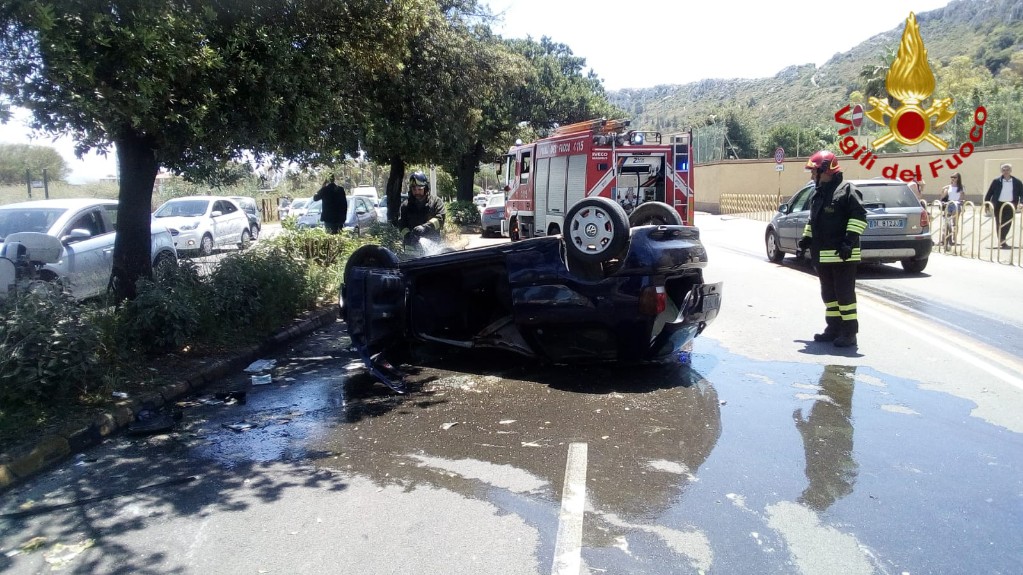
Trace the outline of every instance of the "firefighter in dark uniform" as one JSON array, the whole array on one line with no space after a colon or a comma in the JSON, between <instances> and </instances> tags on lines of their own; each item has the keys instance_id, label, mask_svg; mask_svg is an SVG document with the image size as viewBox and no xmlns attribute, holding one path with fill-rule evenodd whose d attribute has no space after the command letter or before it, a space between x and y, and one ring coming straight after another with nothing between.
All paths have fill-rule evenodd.
<instances>
[{"instance_id":1,"label":"firefighter in dark uniform","mask_svg":"<svg viewBox=\"0 0 1023 575\"><path fill-rule=\"evenodd\" d=\"M396 224L398 228L404 235L404 240L407 245L416 245L421 237L440 241L446 215L446 209L442 200L430 194L430 187L426 174L420 171L412 172L409 181L409 197L401 204Z\"/></svg>"},{"instance_id":2,"label":"firefighter in dark uniform","mask_svg":"<svg viewBox=\"0 0 1023 575\"><path fill-rule=\"evenodd\" d=\"M810 250L817 268L825 310L826 327L823 333L814 334L814 342L832 342L837 347L852 347L857 345L858 324L855 285L858 263L861 259L860 250L860 237L867 227L866 213L860 192L849 183L845 183L835 155L828 151L820 151L811 156L806 166L815 184L815 189L810 202L810 217L798 245L800 251Z\"/></svg>"}]
</instances>

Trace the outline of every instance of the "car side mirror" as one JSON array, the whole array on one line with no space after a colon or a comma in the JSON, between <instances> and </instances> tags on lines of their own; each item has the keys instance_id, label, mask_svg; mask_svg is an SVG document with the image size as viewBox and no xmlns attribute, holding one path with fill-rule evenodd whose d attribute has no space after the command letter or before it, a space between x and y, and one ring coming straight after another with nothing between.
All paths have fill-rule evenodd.
<instances>
[{"instance_id":1,"label":"car side mirror","mask_svg":"<svg viewBox=\"0 0 1023 575\"><path fill-rule=\"evenodd\" d=\"M363 207L359 207L355 210L358 215L362 215L366 213L366 209Z\"/></svg>"},{"instance_id":2,"label":"car side mirror","mask_svg":"<svg viewBox=\"0 0 1023 575\"><path fill-rule=\"evenodd\" d=\"M789 208L788 204L784 203L779 205L778 210L780 212L784 214L788 213Z\"/></svg>"},{"instance_id":3,"label":"car side mirror","mask_svg":"<svg viewBox=\"0 0 1023 575\"><path fill-rule=\"evenodd\" d=\"M92 233L88 230L83 228L76 228L69 231L69 233L61 238L62 243L71 243L92 237Z\"/></svg>"},{"instance_id":4,"label":"car side mirror","mask_svg":"<svg viewBox=\"0 0 1023 575\"><path fill-rule=\"evenodd\" d=\"M218 217L224 214L222 212L218 210L217 211L213 211L211 214L211 217Z\"/></svg>"}]
</instances>

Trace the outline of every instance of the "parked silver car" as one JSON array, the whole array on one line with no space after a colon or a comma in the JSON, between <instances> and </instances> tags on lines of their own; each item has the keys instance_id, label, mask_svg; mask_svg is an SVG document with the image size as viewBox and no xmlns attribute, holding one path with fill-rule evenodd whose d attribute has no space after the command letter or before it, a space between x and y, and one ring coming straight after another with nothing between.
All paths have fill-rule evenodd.
<instances>
[{"instance_id":1,"label":"parked silver car","mask_svg":"<svg viewBox=\"0 0 1023 575\"><path fill-rule=\"evenodd\" d=\"M347 200L348 206L347 215L344 227L353 231L357 234L379 220L371 199L366 196L349 196ZM300 229L318 227L322 226L321 216L322 203L319 199L309 204L306 213L299 217L296 225Z\"/></svg>"},{"instance_id":2,"label":"parked silver car","mask_svg":"<svg viewBox=\"0 0 1023 575\"><path fill-rule=\"evenodd\" d=\"M114 244L116 238L118 202L114 200L85 198L30 201L0 206L0 287L0 298L4 297L23 280L61 282L75 299L85 299L105 293L111 276ZM153 224L151 240L151 255L153 268L165 265L177 265L177 255L171 234L164 226Z\"/></svg>"},{"instance_id":3,"label":"parked silver car","mask_svg":"<svg viewBox=\"0 0 1023 575\"><path fill-rule=\"evenodd\" d=\"M929 216L905 182L880 178L860 180L849 180L862 194L862 200L867 212L868 228L860 238L862 263L883 263L900 262L906 273L920 273L925 269L932 247ZM809 201L814 189L813 182L808 182L785 203L781 204L765 232L765 241L767 256L772 262L781 262L786 254L796 254L797 243L809 218Z\"/></svg>"},{"instance_id":4,"label":"parked silver car","mask_svg":"<svg viewBox=\"0 0 1023 575\"><path fill-rule=\"evenodd\" d=\"M212 254L215 247L230 246L236 245L241 249L246 249L252 239L248 215L230 198L214 196L188 196L170 199L159 207L153 214L153 223L167 227L173 236L177 249L192 251L204 256Z\"/></svg>"}]
</instances>

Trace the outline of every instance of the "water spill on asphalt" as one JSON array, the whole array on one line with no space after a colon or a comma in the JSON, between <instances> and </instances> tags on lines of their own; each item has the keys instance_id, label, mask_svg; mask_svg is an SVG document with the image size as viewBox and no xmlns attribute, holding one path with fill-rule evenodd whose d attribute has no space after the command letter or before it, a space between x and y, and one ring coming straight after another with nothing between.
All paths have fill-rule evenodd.
<instances>
[{"instance_id":1,"label":"water spill on asphalt","mask_svg":"<svg viewBox=\"0 0 1023 575\"><path fill-rule=\"evenodd\" d=\"M590 567L636 573L637 556L682 556L694 568L727 572L771 570L788 561L804 573L815 573L815 565L843 564L866 570L945 571L956 565L1012 565L1015 560L1011 529L1021 520L1023 442L1020 436L970 415L973 403L867 367L755 361L726 351L709 338L699 339L690 366L539 366L508 356L457 354L422 360L409 377L411 394L397 397L338 353L283 367L295 381L251 391L241 416L256 426L240 434L217 426L224 415L194 412L205 432L192 446L197 454L226 466L242 461L300 460L366 478L382 487L443 489L472 500L484 500L540 530L555 525L568 443L586 442L589 450L584 560ZM827 551L805 543L820 536L835 542ZM966 532L969 545L943 544ZM539 554L549 554L552 543L542 543Z\"/></svg>"}]
</instances>

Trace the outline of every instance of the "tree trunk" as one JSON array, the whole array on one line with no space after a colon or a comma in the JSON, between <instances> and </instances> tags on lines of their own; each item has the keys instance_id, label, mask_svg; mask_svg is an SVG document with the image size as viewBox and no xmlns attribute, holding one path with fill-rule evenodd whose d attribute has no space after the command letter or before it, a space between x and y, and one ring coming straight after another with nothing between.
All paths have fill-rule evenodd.
<instances>
[{"instance_id":1,"label":"tree trunk","mask_svg":"<svg viewBox=\"0 0 1023 575\"><path fill-rule=\"evenodd\" d=\"M391 157L390 166L390 171L387 182L385 192L387 199L387 221L393 223L398 218L400 203L401 205L401 193L405 175L405 161L399 156Z\"/></svg>"},{"instance_id":2,"label":"tree trunk","mask_svg":"<svg viewBox=\"0 0 1023 575\"><path fill-rule=\"evenodd\" d=\"M456 200L464 202L472 202L474 195L474 179L485 150L482 141L477 140L471 151L460 156L458 160L456 172Z\"/></svg>"},{"instance_id":3,"label":"tree trunk","mask_svg":"<svg viewBox=\"0 0 1023 575\"><path fill-rule=\"evenodd\" d=\"M125 130L120 137L114 138L119 166L119 197L116 238L114 246L111 285L117 300L134 299L136 295L136 282L141 278L149 278L152 274L151 247L151 222L153 189L159 166L156 157L156 152L148 139L131 130Z\"/></svg>"}]
</instances>

